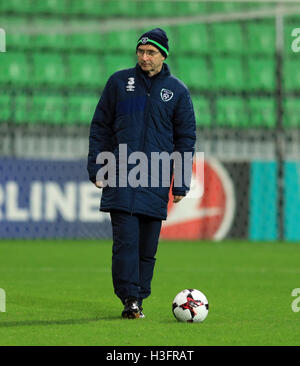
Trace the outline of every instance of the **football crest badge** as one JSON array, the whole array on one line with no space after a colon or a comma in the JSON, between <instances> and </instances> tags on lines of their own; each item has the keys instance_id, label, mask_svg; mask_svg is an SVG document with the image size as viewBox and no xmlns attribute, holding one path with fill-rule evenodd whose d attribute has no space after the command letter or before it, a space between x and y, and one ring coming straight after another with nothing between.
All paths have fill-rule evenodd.
<instances>
[{"instance_id":1,"label":"football crest badge","mask_svg":"<svg viewBox=\"0 0 300 366\"><path fill-rule=\"evenodd\" d=\"M146 44L148 42L149 38L148 37L144 37L141 39L141 43L144 44Z\"/></svg>"},{"instance_id":2,"label":"football crest badge","mask_svg":"<svg viewBox=\"0 0 300 366\"><path fill-rule=\"evenodd\" d=\"M173 96L173 92L167 89L165 89L163 88L160 93L161 99L165 102L167 102L171 100Z\"/></svg>"}]
</instances>

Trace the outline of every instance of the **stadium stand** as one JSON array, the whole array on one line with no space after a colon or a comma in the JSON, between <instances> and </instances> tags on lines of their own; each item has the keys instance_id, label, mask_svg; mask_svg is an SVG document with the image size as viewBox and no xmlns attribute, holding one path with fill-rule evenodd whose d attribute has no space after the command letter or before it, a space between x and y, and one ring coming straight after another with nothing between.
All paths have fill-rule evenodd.
<instances>
[{"instance_id":1,"label":"stadium stand","mask_svg":"<svg viewBox=\"0 0 300 366\"><path fill-rule=\"evenodd\" d=\"M141 29L134 29L101 33L94 30L87 32L64 32L64 25L76 28L81 18L100 21L109 18L134 17L138 19L142 17L187 16L194 14L226 13L262 7L261 4L223 2L223 3L147 1L139 2L135 1L61 0L0 0L0 24L10 29L30 26L33 32L7 31L8 52L1 54L0 87L7 91L0 98L1 108L0 123L69 124L89 124L95 107L95 103L109 76L119 69L130 67L135 64L134 46ZM197 126L207 128L216 126L239 127L275 127L274 96L276 89L275 48L275 24L269 18L259 20L233 21L224 23L190 24L165 27L172 41L168 62L173 73L184 81L191 90L197 117ZM299 61L290 51L289 47L285 45L285 60L283 66L284 87L286 92L300 92ZM297 102L295 98L285 102L286 111L284 122L287 127L300 125ZM295 16L286 22L285 39L289 39L291 30L299 21L299 16ZM52 30L47 33L40 31L43 27ZM16 111L10 109L16 106Z\"/></svg>"}]
</instances>

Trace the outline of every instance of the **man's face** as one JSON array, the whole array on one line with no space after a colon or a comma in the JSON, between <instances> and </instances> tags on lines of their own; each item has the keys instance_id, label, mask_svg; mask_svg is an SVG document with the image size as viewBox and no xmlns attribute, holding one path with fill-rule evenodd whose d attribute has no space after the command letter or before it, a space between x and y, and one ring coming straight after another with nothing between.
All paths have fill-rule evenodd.
<instances>
[{"instance_id":1,"label":"man's face","mask_svg":"<svg viewBox=\"0 0 300 366\"><path fill-rule=\"evenodd\" d=\"M165 57L159 52L157 48L151 45L147 44L145 45L140 45L137 50L138 63L142 70L146 72L151 76L154 75L160 71L162 67Z\"/></svg>"}]
</instances>

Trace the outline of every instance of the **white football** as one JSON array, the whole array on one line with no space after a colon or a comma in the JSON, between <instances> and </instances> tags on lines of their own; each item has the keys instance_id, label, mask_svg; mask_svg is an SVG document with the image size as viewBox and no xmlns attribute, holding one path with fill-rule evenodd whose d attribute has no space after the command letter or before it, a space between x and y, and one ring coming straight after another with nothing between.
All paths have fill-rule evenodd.
<instances>
[{"instance_id":1,"label":"white football","mask_svg":"<svg viewBox=\"0 0 300 366\"><path fill-rule=\"evenodd\" d=\"M172 310L175 317L178 321L185 322L203 322L208 314L209 306L208 301L205 295L200 291L196 289L185 289L177 294L174 299L172 305Z\"/></svg>"}]
</instances>

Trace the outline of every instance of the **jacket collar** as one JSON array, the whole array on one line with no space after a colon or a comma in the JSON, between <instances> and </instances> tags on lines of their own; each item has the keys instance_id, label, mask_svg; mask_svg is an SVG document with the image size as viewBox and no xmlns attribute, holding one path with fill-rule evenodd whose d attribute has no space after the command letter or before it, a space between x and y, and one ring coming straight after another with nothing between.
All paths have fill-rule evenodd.
<instances>
[{"instance_id":1,"label":"jacket collar","mask_svg":"<svg viewBox=\"0 0 300 366\"><path fill-rule=\"evenodd\" d=\"M164 62L161 71L157 74L151 77L149 77L147 73L142 70L138 63L136 65L136 69L137 73L143 77L144 79L148 79L153 80L157 78L160 78L168 76L171 74L170 71L169 66L165 63Z\"/></svg>"}]
</instances>

